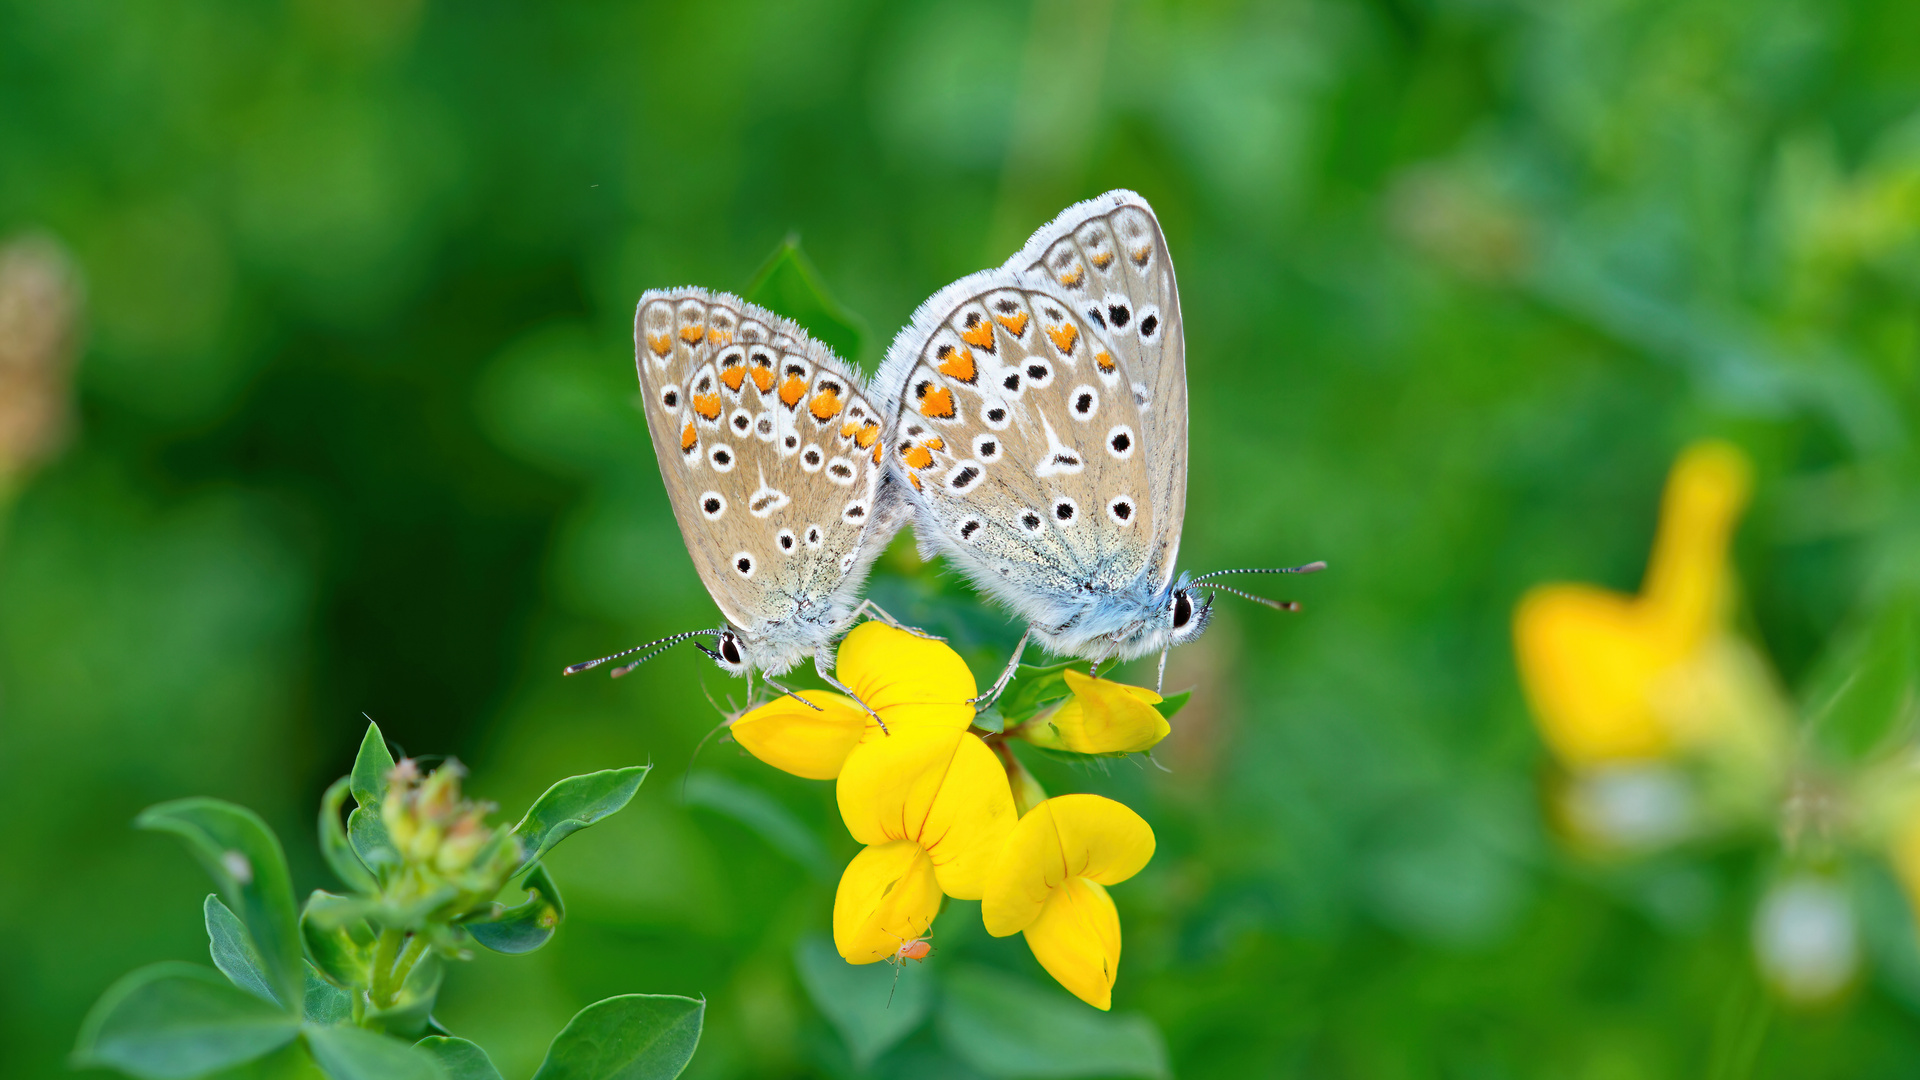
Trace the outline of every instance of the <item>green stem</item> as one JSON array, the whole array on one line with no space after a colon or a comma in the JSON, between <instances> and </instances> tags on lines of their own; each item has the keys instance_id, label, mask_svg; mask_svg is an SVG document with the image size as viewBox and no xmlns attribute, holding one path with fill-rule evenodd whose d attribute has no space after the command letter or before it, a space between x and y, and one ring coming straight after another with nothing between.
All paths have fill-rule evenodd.
<instances>
[{"instance_id":1,"label":"green stem","mask_svg":"<svg viewBox=\"0 0 1920 1080\"><path fill-rule=\"evenodd\" d=\"M378 1008L390 1007L398 993L398 985L392 979L393 970L400 955L405 934L395 928L385 928L380 932L372 967L372 979L369 994L371 1004Z\"/></svg>"}]
</instances>

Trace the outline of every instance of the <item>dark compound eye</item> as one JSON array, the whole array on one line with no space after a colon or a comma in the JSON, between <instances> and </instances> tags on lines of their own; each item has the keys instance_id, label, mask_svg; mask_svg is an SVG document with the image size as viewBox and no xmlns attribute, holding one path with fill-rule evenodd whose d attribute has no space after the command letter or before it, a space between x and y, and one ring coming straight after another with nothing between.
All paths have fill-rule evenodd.
<instances>
[{"instance_id":1,"label":"dark compound eye","mask_svg":"<svg viewBox=\"0 0 1920 1080\"><path fill-rule=\"evenodd\" d=\"M1185 592L1175 594L1173 605L1173 628L1177 630L1185 627L1191 620L1193 611L1191 602Z\"/></svg>"},{"instance_id":2,"label":"dark compound eye","mask_svg":"<svg viewBox=\"0 0 1920 1080\"><path fill-rule=\"evenodd\" d=\"M730 664L739 664L743 662L743 657L737 643L732 637L728 636L722 639L720 650L722 657ZM743 563L748 561L743 559Z\"/></svg>"}]
</instances>

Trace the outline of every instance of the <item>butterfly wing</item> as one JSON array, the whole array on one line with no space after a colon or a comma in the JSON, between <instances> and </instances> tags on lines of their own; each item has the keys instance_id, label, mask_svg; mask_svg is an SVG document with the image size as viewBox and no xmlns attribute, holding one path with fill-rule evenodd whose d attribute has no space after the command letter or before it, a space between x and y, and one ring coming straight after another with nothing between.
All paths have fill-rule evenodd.
<instances>
[{"instance_id":1,"label":"butterfly wing","mask_svg":"<svg viewBox=\"0 0 1920 1080\"><path fill-rule=\"evenodd\" d=\"M1143 421L1127 371L1100 330L1057 291L1005 268L972 275L935 294L891 346L879 383L883 397L898 403L894 429L896 463L935 540L977 583L1041 626L1061 625L1086 607L1134 582L1151 563L1154 498L1142 445Z\"/></svg>"},{"instance_id":2,"label":"butterfly wing","mask_svg":"<svg viewBox=\"0 0 1920 1080\"><path fill-rule=\"evenodd\" d=\"M685 288L647 292L635 312L636 362L647 422L670 501L699 575L726 618L752 638L772 627L800 622L833 624L833 606L843 606L891 529L883 491L885 451L883 423L862 381L826 348L789 321L728 294Z\"/></svg>"},{"instance_id":3,"label":"butterfly wing","mask_svg":"<svg viewBox=\"0 0 1920 1080\"><path fill-rule=\"evenodd\" d=\"M1155 515L1151 528L1161 585L1174 573L1184 511L1187 459L1187 387L1184 369L1184 333L1174 269L1159 222L1145 199L1131 191L1115 190L1071 207L1038 231L1005 266L1037 282L1043 281L1073 303L1076 311L1103 331L1144 399L1141 433Z\"/></svg>"}]
</instances>

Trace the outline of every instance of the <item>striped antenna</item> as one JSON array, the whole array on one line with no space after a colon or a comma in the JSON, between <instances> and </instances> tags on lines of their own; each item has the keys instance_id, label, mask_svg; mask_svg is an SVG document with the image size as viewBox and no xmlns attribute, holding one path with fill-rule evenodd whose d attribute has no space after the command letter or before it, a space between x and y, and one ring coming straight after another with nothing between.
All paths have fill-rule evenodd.
<instances>
[{"instance_id":1,"label":"striped antenna","mask_svg":"<svg viewBox=\"0 0 1920 1080\"><path fill-rule=\"evenodd\" d=\"M1223 575L1247 573L1286 574L1297 574L1316 573L1327 569L1327 564L1323 559L1299 566L1284 568L1243 568L1216 570L1198 576L1189 580L1195 583L1211 578Z\"/></svg>"},{"instance_id":2,"label":"striped antenna","mask_svg":"<svg viewBox=\"0 0 1920 1080\"><path fill-rule=\"evenodd\" d=\"M688 638L705 635L717 636L721 631L704 629L679 633L594 660L570 665L563 669L563 675L569 676L583 672L634 653L646 651L646 655L613 671L613 677L618 678L672 646Z\"/></svg>"},{"instance_id":3,"label":"striped antenna","mask_svg":"<svg viewBox=\"0 0 1920 1080\"><path fill-rule=\"evenodd\" d=\"M1208 591L1217 591L1229 593L1278 610L1293 612L1301 611L1300 603L1292 601L1276 601L1236 589L1218 584L1209 584L1201 587Z\"/></svg>"}]
</instances>

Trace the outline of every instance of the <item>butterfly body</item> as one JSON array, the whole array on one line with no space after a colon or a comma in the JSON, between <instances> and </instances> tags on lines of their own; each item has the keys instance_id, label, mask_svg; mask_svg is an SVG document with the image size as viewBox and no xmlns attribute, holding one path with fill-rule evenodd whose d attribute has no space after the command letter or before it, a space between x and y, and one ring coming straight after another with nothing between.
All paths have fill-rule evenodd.
<instances>
[{"instance_id":1,"label":"butterfly body","mask_svg":"<svg viewBox=\"0 0 1920 1080\"><path fill-rule=\"evenodd\" d=\"M728 294L685 288L646 292L636 308L636 364L644 411L667 493L697 571L727 621L709 654L725 670L781 675L811 655L819 663L827 644L858 617L860 589L871 563L901 522L899 499L886 478L887 431L861 378L795 324Z\"/></svg>"},{"instance_id":2,"label":"butterfly body","mask_svg":"<svg viewBox=\"0 0 1920 1080\"><path fill-rule=\"evenodd\" d=\"M1148 655L1195 636L1206 624L1207 604L1174 576L1185 498L1187 403L1181 314L1172 268L1157 221L1141 197L1120 190L1072 207L1043 229L1006 265L958 280L925 303L891 347L878 381L882 398L896 402L894 470L914 507L922 552L944 554L981 588L1017 613L1052 653L1097 660Z\"/></svg>"}]
</instances>

